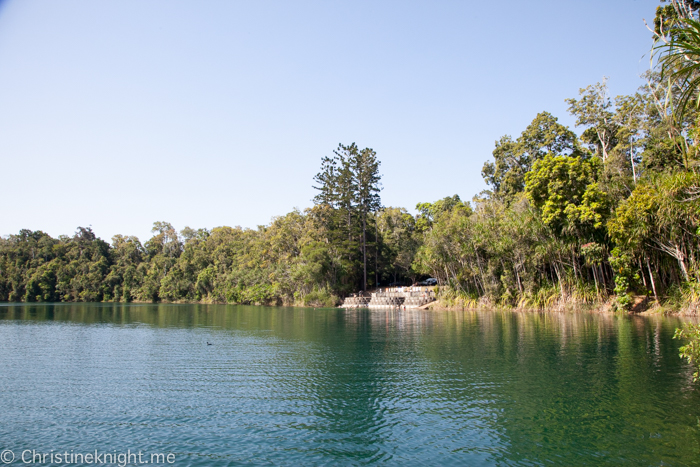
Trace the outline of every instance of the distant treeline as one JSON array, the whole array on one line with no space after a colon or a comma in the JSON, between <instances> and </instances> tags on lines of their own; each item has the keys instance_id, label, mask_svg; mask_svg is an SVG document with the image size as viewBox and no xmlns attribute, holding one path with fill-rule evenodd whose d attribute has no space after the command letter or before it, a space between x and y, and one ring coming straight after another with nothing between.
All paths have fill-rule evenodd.
<instances>
[{"instance_id":1,"label":"distant treeline","mask_svg":"<svg viewBox=\"0 0 700 467\"><path fill-rule=\"evenodd\" d=\"M212 303L336 305L342 296L382 282L411 281L420 273L411 269L416 247L415 218L401 209L380 209L378 163L375 151L352 146L339 146L332 158L324 158L321 173L316 177L319 193L314 207L303 212L296 211L273 219L270 225L252 229L220 227L211 230L186 228L178 232L168 222L156 222L153 227L154 236L143 244L138 238L119 235L113 236L111 245L96 237L91 229L80 227L74 236L55 239L42 232L25 230L0 240L0 300L34 302L81 301L199 301Z\"/></svg>"},{"instance_id":2,"label":"distant treeline","mask_svg":"<svg viewBox=\"0 0 700 467\"><path fill-rule=\"evenodd\" d=\"M0 301L195 301L237 303L330 305L356 290L432 276L439 279L444 301L527 307L548 307L568 301L597 302L613 297L615 308L629 309L635 295L647 296L676 308L697 306L700 301L700 175L700 112L696 103L700 71L688 53L677 55L678 41L700 36L700 23L695 22L698 3L678 1L656 10L656 41L670 45L661 51L660 66L645 75L646 84L634 95L610 98L605 81L580 90L579 98L566 101L582 132L580 138L547 112L539 113L516 139L506 135L496 142L492 161L485 164L481 173L490 188L467 203L456 196L418 205L416 217L401 208L381 207L379 162L373 149L340 145L331 157L324 158L314 183L318 193L310 210L290 212L255 230L225 227L177 231L167 222L154 223L154 236L142 244L137 238L116 235L110 245L83 227L73 236L55 239L41 232L23 231L0 240Z\"/></svg>"},{"instance_id":3,"label":"distant treeline","mask_svg":"<svg viewBox=\"0 0 700 467\"><path fill-rule=\"evenodd\" d=\"M326 230L327 210L320 205L303 213L296 211L274 219L271 224L254 230L228 227L195 230L187 228L178 233L168 222L154 223L154 236L142 244L138 238L119 235L113 237L111 245L99 238L88 228L79 228L74 236L54 238L42 232L25 230L0 240L0 300L34 302L79 301L199 301L212 303L336 305L339 297L362 289L363 266L359 236L336 244L331 242L333 233ZM371 224L380 228L381 247L376 249L375 235L372 236L369 286L373 286L377 277L385 282L416 276L410 268L415 248L412 235L413 217L401 209L384 209L374 217Z\"/></svg>"}]
</instances>

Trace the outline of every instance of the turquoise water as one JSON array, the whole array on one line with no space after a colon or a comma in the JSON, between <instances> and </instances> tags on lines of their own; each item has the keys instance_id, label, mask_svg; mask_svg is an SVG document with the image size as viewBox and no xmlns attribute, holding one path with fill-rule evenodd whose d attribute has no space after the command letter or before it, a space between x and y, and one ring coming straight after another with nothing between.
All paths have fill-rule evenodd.
<instances>
[{"instance_id":1,"label":"turquoise water","mask_svg":"<svg viewBox=\"0 0 700 467\"><path fill-rule=\"evenodd\" d=\"M122 305L100 304L0 305L0 449L14 450L19 465L22 450L44 451L173 453L176 465L536 465L700 465L700 384L692 383L691 368L678 357L679 342L671 339L679 319L577 314L486 312L356 311L202 305Z\"/></svg>"}]
</instances>

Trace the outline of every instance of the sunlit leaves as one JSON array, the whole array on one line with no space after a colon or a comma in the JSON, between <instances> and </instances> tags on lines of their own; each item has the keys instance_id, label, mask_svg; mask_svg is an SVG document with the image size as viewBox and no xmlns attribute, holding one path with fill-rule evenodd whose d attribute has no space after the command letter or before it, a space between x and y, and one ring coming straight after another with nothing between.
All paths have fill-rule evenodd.
<instances>
[{"instance_id":1,"label":"sunlit leaves","mask_svg":"<svg viewBox=\"0 0 700 467\"><path fill-rule=\"evenodd\" d=\"M547 155L544 159L535 163L531 172L526 175L526 195L533 205L540 211L543 222L560 234L576 234L589 233L602 227L608 210L608 202L606 194L596 185L602 166L599 159L595 158L588 159L573 157Z\"/></svg>"}]
</instances>

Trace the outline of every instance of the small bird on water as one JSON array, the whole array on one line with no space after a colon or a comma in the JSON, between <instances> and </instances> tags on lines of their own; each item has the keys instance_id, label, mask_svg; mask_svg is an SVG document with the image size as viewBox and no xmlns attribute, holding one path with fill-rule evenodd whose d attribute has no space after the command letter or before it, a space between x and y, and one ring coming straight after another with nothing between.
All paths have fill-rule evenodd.
<instances>
[{"instance_id":1,"label":"small bird on water","mask_svg":"<svg viewBox=\"0 0 700 467\"><path fill-rule=\"evenodd\" d=\"M213 345L211 342L210 344L207 340L207 345Z\"/></svg>"}]
</instances>

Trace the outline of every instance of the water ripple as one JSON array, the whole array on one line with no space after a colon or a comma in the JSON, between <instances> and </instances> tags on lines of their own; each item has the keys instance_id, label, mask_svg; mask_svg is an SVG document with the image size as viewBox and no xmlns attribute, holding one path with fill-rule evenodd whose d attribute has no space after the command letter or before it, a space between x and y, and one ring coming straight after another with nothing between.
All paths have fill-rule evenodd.
<instances>
[{"instance_id":1,"label":"water ripple","mask_svg":"<svg viewBox=\"0 0 700 467\"><path fill-rule=\"evenodd\" d=\"M0 306L0 390L3 396L0 413L0 447L13 449L131 450L176 453L179 465L315 465L344 464L453 465L632 464L695 465L700 451L700 399L689 383L690 369L677 356L677 343L671 339L677 321L588 315L526 314L495 311L447 313L322 310L217 306L84 305Z\"/></svg>"}]
</instances>

